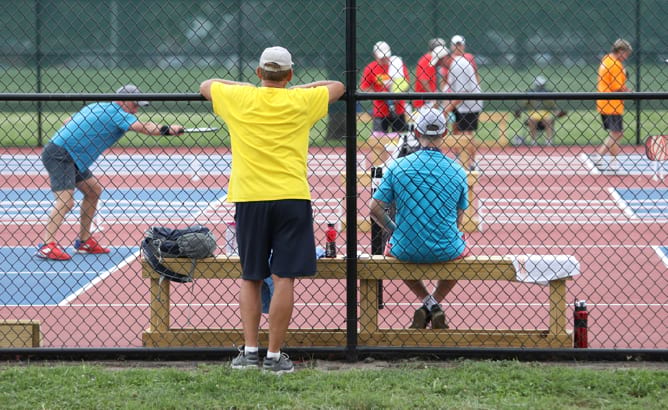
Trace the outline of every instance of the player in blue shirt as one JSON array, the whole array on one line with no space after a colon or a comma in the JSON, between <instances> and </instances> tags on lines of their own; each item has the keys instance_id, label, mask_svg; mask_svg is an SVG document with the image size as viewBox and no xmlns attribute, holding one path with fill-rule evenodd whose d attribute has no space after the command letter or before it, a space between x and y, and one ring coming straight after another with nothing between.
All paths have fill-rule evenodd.
<instances>
[{"instance_id":1,"label":"player in blue shirt","mask_svg":"<svg viewBox=\"0 0 668 410\"><path fill-rule=\"evenodd\" d=\"M102 247L91 235L91 225L103 187L88 169L101 154L115 143L129 130L149 135L180 135L184 129L179 125L161 125L151 122L141 122L135 117L139 107L148 105L148 101L115 101L91 103L69 118L44 148L42 154L42 161L49 175L51 189L54 193L54 201L43 236L43 243L38 246L36 257L54 260L68 260L72 257L57 243L56 235L67 213L71 211L74 205L74 189L79 189L84 195L81 206L79 238L73 243L76 252L97 254L109 253L109 249ZM137 94L141 91L131 83L118 89L117 94Z\"/></svg>"},{"instance_id":2,"label":"player in blue shirt","mask_svg":"<svg viewBox=\"0 0 668 410\"><path fill-rule=\"evenodd\" d=\"M467 175L463 167L439 151L447 130L447 123L443 112L425 107L419 112L415 132L421 147L418 151L398 159L388 167L371 201L371 215L377 223L391 234L385 254L403 261L417 263L431 263L449 261L467 255L467 245L458 226L464 216L464 211L468 206L468 192ZM440 279L433 294L429 294L423 282L417 279L404 281L415 295L423 301L423 306L415 312L412 328L425 328L430 321L433 328L448 328L445 316L439 303L450 291L457 281ZM394 201L396 208L396 222L385 212Z\"/></svg>"}]
</instances>

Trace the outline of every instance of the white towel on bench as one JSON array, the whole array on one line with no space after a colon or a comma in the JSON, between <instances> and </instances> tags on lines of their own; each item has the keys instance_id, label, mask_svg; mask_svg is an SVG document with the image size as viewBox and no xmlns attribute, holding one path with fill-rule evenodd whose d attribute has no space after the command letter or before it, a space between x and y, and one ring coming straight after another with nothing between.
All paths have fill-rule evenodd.
<instances>
[{"instance_id":1,"label":"white towel on bench","mask_svg":"<svg viewBox=\"0 0 668 410\"><path fill-rule=\"evenodd\" d=\"M550 281L574 276L580 274L580 267L579 262L574 256L568 255L537 255L530 254L526 255L509 255L512 259L513 265L516 271L516 281L535 283L543 285L547 285Z\"/></svg>"}]
</instances>

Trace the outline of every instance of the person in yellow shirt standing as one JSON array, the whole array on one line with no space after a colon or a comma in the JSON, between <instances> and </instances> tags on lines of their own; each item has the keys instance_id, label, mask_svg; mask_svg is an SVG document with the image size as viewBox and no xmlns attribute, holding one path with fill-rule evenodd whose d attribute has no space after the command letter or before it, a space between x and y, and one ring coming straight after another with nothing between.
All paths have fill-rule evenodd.
<instances>
[{"instance_id":1,"label":"person in yellow shirt standing","mask_svg":"<svg viewBox=\"0 0 668 410\"><path fill-rule=\"evenodd\" d=\"M624 112L624 100L596 100L597 110L601 115L604 129L608 131L609 135L602 145L597 150L598 156L595 160L595 165L602 171L615 171L618 167L616 157L621 150L619 143L623 136L623 123L622 116ZM623 63L632 53L632 46L627 40L619 39L614 42L611 52L603 57L598 70L597 92L627 92L632 91L626 86L627 76ZM612 156L606 167L606 157L608 153Z\"/></svg>"},{"instance_id":2,"label":"person in yellow shirt standing","mask_svg":"<svg viewBox=\"0 0 668 410\"><path fill-rule=\"evenodd\" d=\"M234 369L256 368L260 366L258 350L258 331L261 315L261 286L264 279L271 276L274 282L274 291L269 312L269 342L267 354L262 366L264 370L278 374L292 372L294 368L292 361L279 351L284 342L294 305L294 278L314 275L316 271L315 249L310 190L307 178L307 162L310 128L328 114L328 105L338 100L345 93L344 85L337 81L320 81L286 88L293 76L293 65L291 53L283 47L271 47L263 50L256 73L261 82L260 86L222 79L209 79L200 84L200 93L212 103L213 111L226 122L231 138L232 162L227 201L234 203L238 246L242 270L242 280L239 303L245 346L231 363Z\"/></svg>"}]
</instances>

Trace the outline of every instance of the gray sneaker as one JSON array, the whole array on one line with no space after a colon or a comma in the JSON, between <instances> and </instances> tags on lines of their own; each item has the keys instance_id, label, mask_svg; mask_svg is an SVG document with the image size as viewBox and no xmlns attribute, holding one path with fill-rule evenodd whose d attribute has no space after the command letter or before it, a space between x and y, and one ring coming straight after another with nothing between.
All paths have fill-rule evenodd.
<instances>
[{"instance_id":1,"label":"gray sneaker","mask_svg":"<svg viewBox=\"0 0 668 410\"><path fill-rule=\"evenodd\" d=\"M232 369L259 369L259 356L257 352L246 354L244 354L244 350L245 349L241 348L237 357L232 360L231 365Z\"/></svg>"},{"instance_id":2,"label":"gray sneaker","mask_svg":"<svg viewBox=\"0 0 668 410\"><path fill-rule=\"evenodd\" d=\"M271 372L277 375L294 372L294 367L293 363L289 358L287 354L282 353L278 359L270 358L265 358L263 364L263 371L267 372Z\"/></svg>"},{"instance_id":3,"label":"gray sneaker","mask_svg":"<svg viewBox=\"0 0 668 410\"><path fill-rule=\"evenodd\" d=\"M438 304L431 309L431 317L432 329L448 329L449 327L444 313L442 309Z\"/></svg>"}]
</instances>

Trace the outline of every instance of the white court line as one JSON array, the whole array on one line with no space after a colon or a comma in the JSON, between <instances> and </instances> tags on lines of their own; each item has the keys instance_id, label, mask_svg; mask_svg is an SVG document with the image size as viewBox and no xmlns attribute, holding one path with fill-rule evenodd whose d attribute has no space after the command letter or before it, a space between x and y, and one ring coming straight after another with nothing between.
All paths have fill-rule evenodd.
<instances>
[{"instance_id":1,"label":"white court line","mask_svg":"<svg viewBox=\"0 0 668 410\"><path fill-rule=\"evenodd\" d=\"M598 187L559 185L537 185L528 187L523 185L516 185L514 184L501 187L495 186L495 191L490 192L493 193L498 191L505 192L510 191L525 194L533 192L543 193L548 191L553 192L563 193L565 192L570 194L575 193L597 194L603 192L607 195L608 194L607 187Z\"/></svg>"},{"instance_id":2,"label":"white court line","mask_svg":"<svg viewBox=\"0 0 668 410\"><path fill-rule=\"evenodd\" d=\"M546 218L537 218L533 220L527 220L520 217L512 218L499 218L501 217L494 218L490 217L486 218L484 222L489 225L502 224L509 224L532 225L536 224L573 225L587 225L591 224L606 225L646 225L651 222L637 220L633 221L616 219L602 220L587 219L577 220L562 220L556 216L552 219ZM668 219L658 219L656 220L652 220L651 223L668 223Z\"/></svg>"},{"instance_id":3,"label":"white court line","mask_svg":"<svg viewBox=\"0 0 668 410\"><path fill-rule=\"evenodd\" d=\"M660 246L652 246L655 251L666 267L667 269L668 267L668 257L660 248Z\"/></svg>"},{"instance_id":4,"label":"white court line","mask_svg":"<svg viewBox=\"0 0 668 410\"><path fill-rule=\"evenodd\" d=\"M611 196L615 201L617 205L624 213L629 219L633 220L637 220L638 218L637 216L629 206L625 200L619 194L616 189L612 187L608 187L608 191Z\"/></svg>"},{"instance_id":5,"label":"white court line","mask_svg":"<svg viewBox=\"0 0 668 410\"><path fill-rule=\"evenodd\" d=\"M568 248L601 249L622 249L653 248L662 245L644 244L589 244L591 245L583 244L575 244L570 243L564 244L548 244L542 243L539 245L528 243L517 243L510 245L475 245L475 248L496 250L506 248L524 247L525 248L550 250L554 248L560 249Z\"/></svg>"},{"instance_id":6,"label":"white court line","mask_svg":"<svg viewBox=\"0 0 668 410\"><path fill-rule=\"evenodd\" d=\"M101 275L97 276L91 281L84 286L61 301L57 306L68 306L70 302L103 280L114 272L119 270L128 265L132 261L138 257L141 251L139 250L125 258L121 263L102 273Z\"/></svg>"},{"instance_id":7,"label":"white court line","mask_svg":"<svg viewBox=\"0 0 668 410\"><path fill-rule=\"evenodd\" d=\"M601 173L597 167L595 166L594 162L591 161L590 156L584 153L580 153L577 157L582 163L583 165L588 171L591 175L601 175Z\"/></svg>"},{"instance_id":8,"label":"white court line","mask_svg":"<svg viewBox=\"0 0 668 410\"><path fill-rule=\"evenodd\" d=\"M557 207L564 208L568 206L579 206L586 205L590 207L595 205L602 206L618 205L614 200L605 199L601 200L595 199L590 200L554 199L544 199L522 198L493 198L495 199L485 198L481 201L488 202L511 204L517 204L521 205L525 204L542 205L548 205L551 207L556 207L550 204L556 203Z\"/></svg>"}]
</instances>

